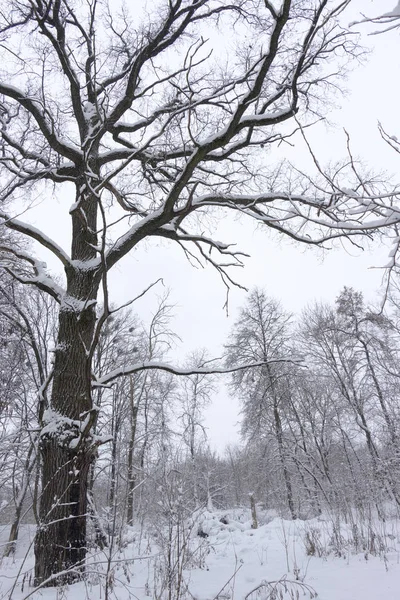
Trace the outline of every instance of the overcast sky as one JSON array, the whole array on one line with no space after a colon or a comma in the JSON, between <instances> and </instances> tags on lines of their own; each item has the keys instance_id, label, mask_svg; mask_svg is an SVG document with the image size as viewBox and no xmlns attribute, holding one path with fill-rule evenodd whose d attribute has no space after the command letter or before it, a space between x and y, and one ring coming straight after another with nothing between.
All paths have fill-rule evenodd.
<instances>
[{"instance_id":1,"label":"overcast sky","mask_svg":"<svg viewBox=\"0 0 400 600\"><path fill-rule=\"evenodd\" d=\"M339 247L327 252L296 245L272 235L265 229L255 229L254 223L242 220L224 219L213 231L214 238L224 241L236 242L240 248L251 255L244 269L236 270L236 278L240 284L249 288L259 285L270 295L279 299L286 310L299 313L305 305L316 300L333 301L344 284L365 292L367 299L373 299L379 287L383 272L379 268L387 262L388 249L383 246L363 251L348 247L346 251ZM163 278L166 287L171 289L171 302L176 305L173 326L182 339L182 344L176 350L175 359L181 361L187 353L197 348L206 347L211 355L220 356L224 341L234 322L238 308L246 301L246 292L236 289L231 290L228 317L223 309L226 291L217 273L209 269L196 269L189 265L179 248L165 241L152 241L143 245L118 264L109 278L113 301L125 302L159 277ZM322 163L345 155L345 142L343 127L350 133L354 153L360 155L376 172L384 169L392 174L400 173L399 156L389 149L380 138L377 128L379 120L390 133L400 134L398 121L400 90L400 42L398 30L382 35L368 37L367 32L377 30L376 26L363 25L355 28L363 33L363 44L372 49L367 63L356 68L346 82L347 97L334 99L340 107L329 113L329 123L319 125L308 135ZM228 442L237 442L238 405L223 388L207 414L206 422L213 447L220 449ZM46 221L48 234L54 232L54 224L61 220L60 214L68 211L69 204L61 199L55 199L51 206L46 202L30 213L29 220L39 225ZM346 18L348 23L358 19L361 11L370 16L391 10L395 4L394 0L355 0ZM303 144L298 144L287 153L288 158L300 168L307 168L308 160ZM134 305L141 318L148 319L156 303L156 292ZM60 243L68 246L68 233L60 229L56 239ZM158 285L158 293L162 294L162 287Z\"/></svg>"}]
</instances>

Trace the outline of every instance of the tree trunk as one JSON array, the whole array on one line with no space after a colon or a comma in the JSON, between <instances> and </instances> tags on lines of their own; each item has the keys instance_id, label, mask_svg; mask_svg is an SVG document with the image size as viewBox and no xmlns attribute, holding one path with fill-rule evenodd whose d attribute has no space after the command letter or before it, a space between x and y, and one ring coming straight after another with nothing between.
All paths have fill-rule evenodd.
<instances>
[{"instance_id":1,"label":"tree trunk","mask_svg":"<svg viewBox=\"0 0 400 600\"><path fill-rule=\"evenodd\" d=\"M287 465L283 443L283 434L282 425L276 401L275 400L274 409L274 416L275 432L277 440L279 456L283 472L284 479L285 483L287 500L292 520L297 520L297 513L295 509L294 501L293 496L293 492L290 475Z\"/></svg>"},{"instance_id":2,"label":"tree trunk","mask_svg":"<svg viewBox=\"0 0 400 600\"><path fill-rule=\"evenodd\" d=\"M15 510L14 519L12 523L10 531L9 538L4 550L3 557L9 557L15 554L18 537L23 503L26 494L27 486L22 492L17 501Z\"/></svg>"},{"instance_id":3,"label":"tree trunk","mask_svg":"<svg viewBox=\"0 0 400 600\"><path fill-rule=\"evenodd\" d=\"M127 525L133 525L134 492L136 484L136 478L134 468L134 454L138 412L138 404L135 405L134 398L134 393L133 378L130 376L130 410L131 432L128 449L128 483L127 506Z\"/></svg>"},{"instance_id":4,"label":"tree trunk","mask_svg":"<svg viewBox=\"0 0 400 600\"><path fill-rule=\"evenodd\" d=\"M102 550L108 546L108 542L106 533L104 530L95 505L93 490L94 480L94 473L93 464L92 464L89 475L88 500L89 513L92 521L95 533L95 544Z\"/></svg>"},{"instance_id":5,"label":"tree trunk","mask_svg":"<svg viewBox=\"0 0 400 600\"><path fill-rule=\"evenodd\" d=\"M14 519L11 526L8 542L5 548L3 555L5 557L13 555L16 549L16 544L18 539L20 522L22 514L22 508L28 489L32 471L36 463L36 455L32 460L32 454L34 454L35 448L35 442L30 445L25 463L24 473L23 474L21 488L15 495L15 510Z\"/></svg>"},{"instance_id":6,"label":"tree trunk","mask_svg":"<svg viewBox=\"0 0 400 600\"><path fill-rule=\"evenodd\" d=\"M96 243L96 221L97 199L83 199L78 195L81 200L81 216L73 216L73 233L72 256L74 263L66 267L67 283L67 292L63 298L59 313L57 345L55 352L54 370L50 409L44 413L40 442L42 469L42 487L39 512L40 522L35 540L35 583L53 586L75 580L83 573L86 553L86 525L88 512L87 491L90 466L95 457L96 450L93 440L92 429L96 419L96 413L93 409L91 387L91 352L96 320L95 305L98 287L98 272L90 268L90 261L97 255L93 247ZM86 219L81 219L84 209Z\"/></svg>"},{"instance_id":7,"label":"tree trunk","mask_svg":"<svg viewBox=\"0 0 400 600\"><path fill-rule=\"evenodd\" d=\"M251 529L257 529L258 527L257 515L256 510L256 506L254 497L253 493L250 493L249 495L251 511L252 521Z\"/></svg>"},{"instance_id":8,"label":"tree trunk","mask_svg":"<svg viewBox=\"0 0 400 600\"><path fill-rule=\"evenodd\" d=\"M35 580L37 585L46 581L50 585L54 585L54 578L59 583L67 583L76 580L83 570L86 553L86 519L88 511L87 502L87 481L89 469L92 458L90 453L83 448L77 453L59 445L58 439L44 441L42 448L43 470L43 480L46 484L41 496L40 513L41 522L35 540Z\"/></svg>"}]
</instances>

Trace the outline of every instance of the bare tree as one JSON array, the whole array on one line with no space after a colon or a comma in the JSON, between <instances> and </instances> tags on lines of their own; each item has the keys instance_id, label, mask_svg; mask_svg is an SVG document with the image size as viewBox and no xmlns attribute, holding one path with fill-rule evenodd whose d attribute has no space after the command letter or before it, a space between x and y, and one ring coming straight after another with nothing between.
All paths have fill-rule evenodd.
<instances>
[{"instance_id":1,"label":"bare tree","mask_svg":"<svg viewBox=\"0 0 400 600\"><path fill-rule=\"evenodd\" d=\"M171 405L174 388L171 375L164 376L159 372L144 371L129 376L129 403L126 417L130 424L125 440L128 444L127 463L127 524L133 524L135 487L145 479L144 467L146 455L155 439L164 435L166 423L167 403ZM143 329L138 340L138 351L142 360L150 361L163 359L177 336L171 330L169 324L172 314L172 307L168 302L168 292L159 299L158 306L152 317L147 332Z\"/></svg>"},{"instance_id":2,"label":"bare tree","mask_svg":"<svg viewBox=\"0 0 400 600\"><path fill-rule=\"evenodd\" d=\"M308 347L307 354L310 364L319 365L332 382L346 408L347 420L351 420L345 428L339 427L341 434L352 429L358 431L358 446L363 437L369 458L370 476L377 491L383 490L398 503L398 491L391 469L384 456L384 441L382 430L389 439L392 448L396 448L398 435L389 406L389 397L378 371L378 364L375 360L378 333L377 329L385 324L384 317L372 313L364 309L362 295L346 287L338 297L335 310L329 306L317 305L312 309L308 309L303 317L302 332L304 347ZM344 438L342 444L347 445ZM384 426L379 425L383 421Z\"/></svg>"},{"instance_id":3,"label":"bare tree","mask_svg":"<svg viewBox=\"0 0 400 600\"><path fill-rule=\"evenodd\" d=\"M198 373L182 380L182 383L177 393L179 406L176 409L182 424L182 437L183 441L187 447L189 458L189 469L191 473L193 496L194 501L197 509L199 503L198 485L199 473L198 455L207 440L207 435L203 423L203 414L206 407L210 404L213 392L215 392L215 385L212 376ZM208 363L206 349L193 352L188 358L187 362L189 366L202 367Z\"/></svg>"},{"instance_id":4,"label":"bare tree","mask_svg":"<svg viewBox=\"0 0 400 600\"><path fill-rule=\"evenodd\" d=\"M1 339L0 358L1 370L0 385L1 403L0 418L2 426L1 443L1 463L3 467L4 483L12 482L14 511L8 544L3 554L8 555L14 552L25 500L28 495L33 504L33 513L37 516L36 498L37 478L31 477L38 471L38 423L47 405L47 390L51 369L51 358L50 347L54 344L55 302L46 294L34 288L28 296L19 284L3 272L0 275L0 333Z\"/></svg>"},{"instance_id":5,"label":"bare tree","mask_svg":"<svg viewBox=\"0 0 400 600\"><path fill-rule=\"evenodd\" d=\"M96 456L98 441L92 433L98 410L93 401L93 359L102 326L109 315L107 276L111 268L146 238L159 237L176 242L191 260L204 260L215 268L227 285L233 280L228 267L242 264L242 252L205 234L201 217L206 212L221 218L228 211L244 215L298 241L317 245L339 236L352 236L389 223L386 214L375 220L376 207L347 222L346 204L360 205L359 200L330 181L325 189L315 188L310 182L287 173L284 166L271 170L263 159L267 151L290 137L300 124L310 125L310 116L320 112L338 66L329 67L330 58L346 61L358 52L354 40L336 23L350 0L282 0L278 3L245 0L229 3L219 0L162 0L150 20L96 1L56 0L12 0L0 16L1 53L0 112L2 126L0 215L3 226L23 234L54 255L65 272L65 286L53 281L41 259L24 250L3 244L3 253L25 263L25 270L14 269L11 259L3 258L1 264L21 282L35 285L52 296L60 305L50 406L43 416L40 449L43 464L40 521L35 546L35 582L51 585L81 576L86 554L87 485L89 469ZM52 200L51 190L70 198L69 222L72 242L70 254L44 232L17 217L39 193ZM236 50L221 46L222 62L215 61L202 33L234 29ZM117 376L164 365L133 363L97 382L97 386L110 384ZM103 309L99 315L95 306L101 294ZM296 117L292 130L288 123Z\"/></svg>"},{"instance_id":6,"label":"bare tree","mask_svg":"<svg viewBox=\"0 0 400 600\"><path fill-rule=\"evenodd\" d=\"M242 410L243 416L242 432L245 438L250 441L255 437L266 440L270 437L270 443L276 444L286 490L287 503L293 520L297 517L294 500L288 455L286 449L283 414L283 407L289 400L291 393L289 382L293 368L290 360L294 353L289 344L290 332L290 315L286 314L278 303L260 290L255 289L252 293L233 328L227 347L229 363L246 363L262 361L266 363L260 367L246 369L233 374L232 385L234 392L242 401L243 406ZM274 365L270 364L271 358L283 361Z\"/></svg>"}]
</instances>

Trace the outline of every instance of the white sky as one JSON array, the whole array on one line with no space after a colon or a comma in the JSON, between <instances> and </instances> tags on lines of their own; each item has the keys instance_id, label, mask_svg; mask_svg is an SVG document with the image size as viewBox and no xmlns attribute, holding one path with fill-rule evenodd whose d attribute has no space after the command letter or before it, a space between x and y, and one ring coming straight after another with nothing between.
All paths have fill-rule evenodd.
<instances>
[{"instance_id":1,"label":"white sky","mask_svg":"<svg viewBox=\"0 0 400 600\"><path fill-rule=\"evenodd\" d=\"M250 288L256 285L265 289L268 294L280 299L286 311L299 312L306 304L316 300L333 301L344 284L364 292L367 298L373 298L382 278L382 270L372 268L384 265L387 260L387 248L375 246L371 251L360 252L353 248L349 253L337 248L324 255L319 250L296 246L282 239L279 245L267 230L256 229L250 221L224 220L213 233L217 239L238 243L240 248L251 255L244 270L237 270L236 277L241 284ZM246 293L233 288L230 297L230 316L226 317L222 307L225 300L225 289L218 275L210 269L195 269L188 264L180 250L170 242L151 242L144 244L117 266L109 278L114 300L125 302L159 277L163 277L166 286L172 290L171 302L176 305L173 327L183 340L181 347L176 349L176 360L181 361L188 351L205 346L211 355L219 356L226 336L233 324L237 310L246 300ZM384 169L393 174L400 173L400 158L381 141L376 123L379 119L386 129L400 137L400 126L398 120L400 89L400 33L396 30L381 36L364 36L363 42L373 50L367 64L356 69L347 80L348 98L338 99L342 107L329 115L331 126L320 125L309 135L322 163L345 155L345 138L341 128L345 127L351 136L354 153L360 155L375 171ZM222 389L206 416L206 422L213 447L220 450L229 442L237 441L238 402L230 398L226 390ZM67 202L43 203L35 215L31 214L29 219L37 225L42 224L44 209L49 234L54 233L55 224L61 221L60 212L66 212L73 199ZM348 16L348 23L358 19L361 11L370 16L393 10L394 0L367 1L356 0ZM155 294L138 302L134 307L142 318L148 318L155 305ZM307 164L304 148L297 147L288 154L291 161L300 166ZM364 34L378 27L365 25L357 28ZM58 243L66 239L65 232L60 229Z\"/></svg>"}]
</instances>

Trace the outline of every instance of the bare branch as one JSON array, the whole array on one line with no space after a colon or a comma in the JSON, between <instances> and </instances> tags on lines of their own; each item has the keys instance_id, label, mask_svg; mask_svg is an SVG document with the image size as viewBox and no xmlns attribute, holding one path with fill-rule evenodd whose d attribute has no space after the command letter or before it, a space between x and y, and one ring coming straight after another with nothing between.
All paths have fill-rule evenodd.
<instances>
[{"instance_id":1,"label":"bare branch","mask_svg":"<svg viewBox=\"0 0 400 600\"><path fill-rule=\"evenodd\" d=\"M199 374L225 374L265 366L266 364L283 363L289 363L298 364L298 362L285 358L281 359L277 358L270 361L265 361L250 363L238 366L230 367L217 367L199 368L183 369L164 363L153 361L132 364L113 371L99 378L96 378L93 384L93 387L99 386L100 387L109 385L113 381L120 377L129 375L138 372L148 370L162 370L178 376L187 376Z\"/></svg>"}]
</instances>

